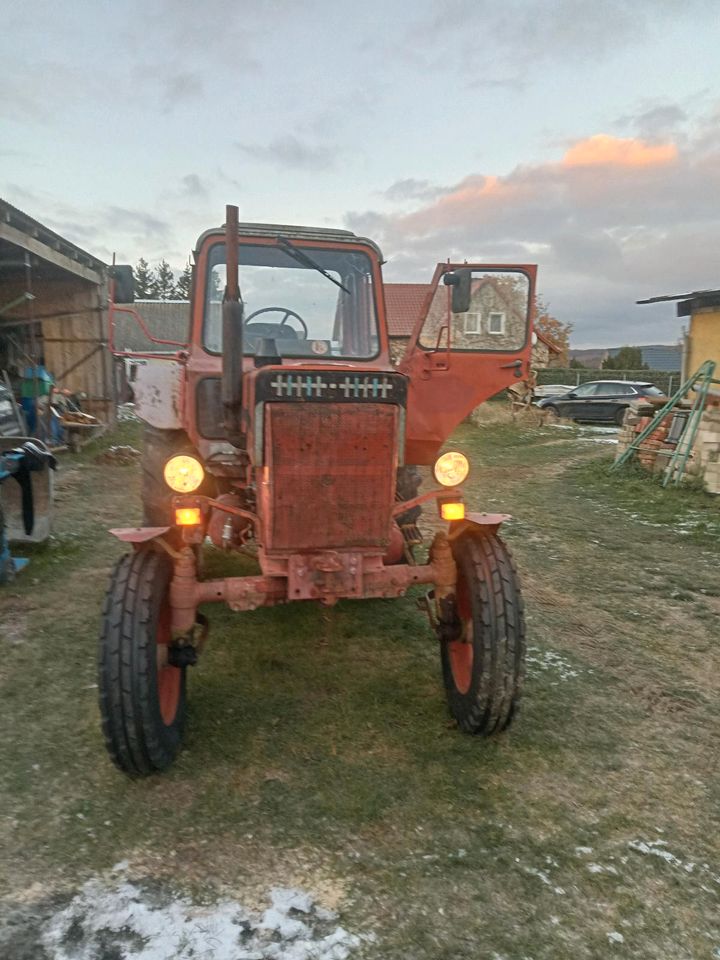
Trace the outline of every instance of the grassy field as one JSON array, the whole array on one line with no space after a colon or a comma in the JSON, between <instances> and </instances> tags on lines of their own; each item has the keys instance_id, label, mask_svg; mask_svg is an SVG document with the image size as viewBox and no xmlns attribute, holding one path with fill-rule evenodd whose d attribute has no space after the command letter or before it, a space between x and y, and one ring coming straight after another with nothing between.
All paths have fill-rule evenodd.
<instances>
[{"instance_id":1,"label":"grassy field","mask_svg":"<svg viewBox=\"0 0 720 960\"><path fill-rule=\"evenodd\" d=\"M525 698L513 730L491 743L461 735L447 720L437 650L414 599L340 604L329 611L310 604L238 615L212 607L210 639L201 663L191 674L188 746L170 773L140 782L129 782L111 766L103 750L96 703L95 646L101 600L110 566L123 548L104 531L139 519L137 466L95 465L98 446L61 463L56 534L17 581L0 592L1 679L0 741L0 914L13 919L0 939L10 959L43 956L31 933L43 915L90 877L102 876L123 859L132 877L201 899L230 895L245 904L261 904L271 886L298 886L339 912L344 927L375 934L364 955L384 958L506 960L720 957L719 720L720 512L718 502L696 490L668 491L634 472L610 473L611 436L586 429L533 428L500 422L460 428L453 441L474 464L467 496L478 508L512 513L506 532L525 585L530 650ZM102 443L137 442L135 424ZM222 556L208 557L214 573L229 565Z\"/></svg>"}]
</instances>

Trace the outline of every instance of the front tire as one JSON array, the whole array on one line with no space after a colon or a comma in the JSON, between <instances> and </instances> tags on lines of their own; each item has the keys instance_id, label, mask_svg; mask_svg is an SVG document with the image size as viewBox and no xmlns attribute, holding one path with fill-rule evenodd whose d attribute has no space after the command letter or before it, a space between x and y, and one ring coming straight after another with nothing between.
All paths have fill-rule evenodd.
<instances>
[{"instance_id":1,"label":"front tire","mask_svg":"<svg viewBox=\"0 0 720 960\"><path fill-rule=\"evenodd\" d=\"M526 649L524 611L519 580L510 552L502 540L495 535L464 535L454 542L452 548L458 571L455 605L457 617L455 639L441 639L441 659L443 676L450 713L463 731L489 736L506 730L516 713L524 678Z\"/></svg>"},{"instance_id":2,"label":"front tire","mask_svg":"<svg viewBox=\"0 0 720 960\"><path fill-rule=\"evenodd\" d=\"M144 550L122 557L112 573L104 604L99 653L99 702L106 747L115 765L130 776L145 776L164 769L172 763L181 747L186 710L186 687L185 668L168 664L169 645L171 640L169 594L172 566L166 555L150 550Z\"/></svg>"}]
</instances>

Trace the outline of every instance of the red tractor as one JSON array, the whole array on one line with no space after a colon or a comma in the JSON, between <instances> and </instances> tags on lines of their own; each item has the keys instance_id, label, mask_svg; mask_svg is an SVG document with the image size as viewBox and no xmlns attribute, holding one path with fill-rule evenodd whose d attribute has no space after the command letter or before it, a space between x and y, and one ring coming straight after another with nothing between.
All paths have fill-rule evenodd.
<instances>
[{"instance_id":1,"label":"red tractor","mask_svg":"<svg viewBox=\"0 0 720 960\"><path fill-rule=\"evenodd\" d=\"M186 706L186 672L200 656L209 626L199 607L221 601L237 612L296 601L316 601L330 606L340 599L400 597L413 585L428 585L426 608L437 637L450 712L464 732L490 735L506 729L517 707L524 671L525 642L522 598L514 563L498 532L505 515L467 512L461 488L469 469L463 453L439 451L457 424L484 400L529 375L535 265L439 264L420 319L397 368L390 361L379 247L349 231L238 223L237 207L227 207L226 226L204 232L196 245L188 344L166 339L135 359L132 376L137 410L146 427L142 468L144 527L111 531L133 548L114 568L104 604L100 657L100 703L106 744L114 763L131 776L147 775L168 767L181 747ZM251 576L203 579L200 550L207 538L224 551L256 550L260 573ZM123 313L143 323L132 304L131 268L115 267L111 287L111 332ZM419 505L433 503L444 522L432 540L426 562L417 561ZM432 465L436 487L420 494L418 465Z\"/></svg>"}]
</instances>

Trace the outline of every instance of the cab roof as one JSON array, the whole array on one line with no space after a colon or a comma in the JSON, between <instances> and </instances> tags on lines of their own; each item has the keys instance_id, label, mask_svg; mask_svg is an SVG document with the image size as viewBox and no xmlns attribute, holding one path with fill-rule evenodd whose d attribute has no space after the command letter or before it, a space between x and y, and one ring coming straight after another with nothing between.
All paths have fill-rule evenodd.
<instances>
[{"instance_id":1,"label":"cab roof","mask_svg":"<svg viewBox=\"0 0 720 960\"><path fill-rule=\"evenodd\" d=\"M331 228L324 228L294 225L241 222L238 226L238 234L242 237L257 237L270 238L282 236L292 240L314 241L323 242L336 242L352 244L363 244L369 246L377 255L381 263L385 262L379 247L373 240L356 235L353 231ZM196 247L198 250L206 238L210 236L224 235L225 225L205 231L198 239Z\"/></svg>"}]
</instances>

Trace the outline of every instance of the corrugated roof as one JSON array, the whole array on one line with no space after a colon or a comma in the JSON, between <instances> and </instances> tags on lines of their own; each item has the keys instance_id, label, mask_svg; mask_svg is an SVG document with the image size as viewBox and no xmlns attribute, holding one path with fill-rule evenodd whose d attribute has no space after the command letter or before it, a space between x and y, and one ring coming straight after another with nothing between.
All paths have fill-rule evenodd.
<instances>
[{"instance_id":1,"label":"corrugated roof","mask_svg":"<svg viewBox=\"0 0 720 960\"><path fill-rule=\"evenodd\" d=\"M409 337L412 333L415 324L421 316L424 302L431 285L422 283L384 283L389 337Z\"/></svg>"}]
</instances>

